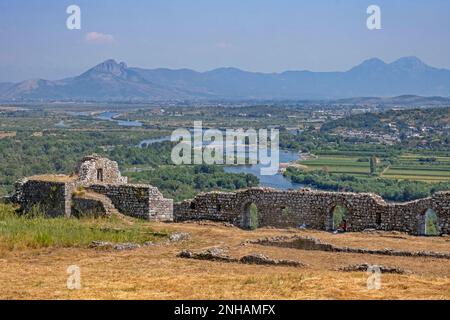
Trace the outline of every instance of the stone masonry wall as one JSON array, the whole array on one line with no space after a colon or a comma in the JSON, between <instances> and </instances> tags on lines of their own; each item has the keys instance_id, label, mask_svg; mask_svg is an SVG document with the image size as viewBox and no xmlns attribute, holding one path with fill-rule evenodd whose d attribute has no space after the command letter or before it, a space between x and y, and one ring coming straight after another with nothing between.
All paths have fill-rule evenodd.
<instances>
[{"instance_id":1,"label":"stone masonry wall","mask_svg":"<svg viewBox=\"0 0 450 320\"><path fill-rule=\"evenodd\" d=\"M110 184L95 184L86 186L86 189L105 195L111 200L114 206L120 213L131 216L145 219L165 221L168 220L172 220L172 199L164 199L164 198L157 188L148 185L128 184L120 184L116 185Z\"/></svg>"},{"instance_id":2,"label":"stone masonry wall","mask_svg":"<svg viewBox=\"0 0 450 320\"><path fill-rule=\"evenodd\" d=\"M438 216L440 232L446 234L450 233L450 192L437 193L431 197L405 203L387 203L378 195L363 193L347 193L312 191L308 189L303 189L292 191L286 191L264 188L255 188L234 192L214 192L201 194L193 199L174 204L174 217L176 221L205 219L219 221L225 221L244 228L249 227L249 219L248 208L252 202L258 207L258 226L295 227L305 224L308 228L327 230L332 229L332 211L338 205L345 207L348 212L346 218L349 231L361 231L368 228L373 228L383 230L395 230L407 232L413 234L422 234L425 221L425 212L429 209L433 209Z\"/></svg>"},{"instance_id":3,"label":"stone masonry wall","mask_svg":"<svg viewBox=\"0 0 450 320\"><path fill-rule=\"evenodd\" d=\"M28 212L37 206L49 216L68 216L80 214L84 211L106 212L110 213L116 210L122 214L145 219L161 221L173 221L173 200L164 198L157 188L149 185L139 185L127 184L127 178L122 176L118 167L118 163L98 155L94 154L85 157L78 163L75 173L69 176L63 175L48 175L36 176L19 180L15 186L15 194L4 200L19 204L24 212ZM97 194L87 194L91 199L76 197L84 188Z\"/></svg>"},{"instance_id":4,"label":"stone masonry wall","mask_svg":"<svg viewBox=\"0 0 450 320\"><path fill-rule=\"evenodd\" d=\"M114 206L120 213L134 217L157 221L173 221L173 200L164 198L157 188L149 185L119 184L101 184L83 185L79 181L69 182L48 181L40 180L24 179L16 183L16 193L12 198L12 202L19 204L23 212L29 212L34 208L38 208L49 216L53 217L60 216L64 216L79 215L83 210L88 211L97 212L100 216L104 210L96 201L74 197L74 192L79 186L83 186L86 191L92 191L105 196L110 199Z\"/></svg>"},{"instance_id":5,"label":"stone masonry wall","mask_svg":"<svg viewBox=\"0 0 450 320\"><path fill-rule=\"evenodd\" d=\"M127 184L127 178L122 176L119 169L118 165L116 161L112 161L107 158L102 157L95 155L84 157L78 165L76 172L78 176L78 180L83 183L100 183L123 184ZM101 178L99 180L99 174ZM101 171L101 174L98 172Z\"/></svg>"},{"instance_id":6,"label":"stone masonry wall","mask_svg":"<svg viewBox=\"0 0 450 320\"><path fill-rule=\"evenodd\" d=\"M158 188L149 186L149 199L150 215L149 219L153 221L173 221L173 200L164 198Z\"/></svg>"},{"instance_id":7,"label":"stone masonry wall","mask_svg":"<svg viewBox=\"0 0 450 320\"><path fill-rule=\"evenodd\" d=\"M69 216L71 207L71 185L63 182L31 180L26 179L19 182L16 186L15 202L19 203L24 212L30 212L34 208L44 212L49 216L53 217L60 216Z\"/></svg>"}]
</instances>

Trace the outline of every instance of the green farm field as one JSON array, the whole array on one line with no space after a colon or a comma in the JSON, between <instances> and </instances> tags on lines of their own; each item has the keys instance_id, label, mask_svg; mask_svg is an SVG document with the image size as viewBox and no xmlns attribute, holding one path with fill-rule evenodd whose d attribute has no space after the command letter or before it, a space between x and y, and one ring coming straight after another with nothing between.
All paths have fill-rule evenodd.
<instances>
[{"instance_id":1,"label":"green farm field","mask_svg":"<svg viewBox=\"0 0 450 320\"><path fill-rule=\"evenodd\" d=\"M406 154L399 157L395 160L395 164L392 165L383 172L382 177L387 178L395 179L412 180L428 182L445 182L450 181L450 157L442 157L444 156L433 157L411 154Z\"/></svg>"},{"instance_id":2,"label":"green farm field","mask_svg":"<svg viewBox=\"0 0 450 320\"><path fill-rule=\"evenodd\" d=\"M379 176L387 179L408 180L428 182L445 182L450 181L450 157L432 157L413 154L407 154L391 159L387 159L377 164L377 169ZM332 154L324 154L320 155L315 159L300 161L300 164L306 166L308 171L321 170L325 170L330 173L336 173L353 175L358 176L366 176L370 175L370 165L367 157L357 157L353 154L348 156L342 155L342 151L339 156Z\"/></svg>"},{"instance_id":3,"label":"green farm field","mask_svg":"<svg viewBox=\"0 0 450 320\"><path fill-rule=\"evenodd\" d=\"M322 155L317 158L317 159L301 161L300 163L308 167L308 170L321 170L325 169L331 173L343 173L355 175L368 175L370 172L369 163L367 160L366 162L358 161L359 157L352 156L344 157L346 156Z\"/></svg>"}]
</instances>

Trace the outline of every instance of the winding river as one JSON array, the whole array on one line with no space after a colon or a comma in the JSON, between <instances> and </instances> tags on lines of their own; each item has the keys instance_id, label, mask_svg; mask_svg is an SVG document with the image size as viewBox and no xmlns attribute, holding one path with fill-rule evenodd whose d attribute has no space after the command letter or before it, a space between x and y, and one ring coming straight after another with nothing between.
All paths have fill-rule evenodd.
<instances>
[{"instance_id":1,"label":"winding river","mask_svg":"<svg viewBox=\"0 0 450 320\"><path fill-rule=\"evenodd\" d=\"M258 164L254 165L228 165L224 166L225 172L232 173L248 173L257 176L260 182L260 187L269 187L283 190L290 189L295 189L303 187L303 184L294 183L279 173L270 176L266 175L261 175L261 169L264 165ZM108 111L100 114L96 117L98 119L112 121L121 126L135 127L142 126L142 123L137 121L117 120L114 118L121 114L117 112ZM282 150L280 150L280 156L279 163L287 163L299 160L299 156L297 152ZM138 145L140 147L159 142L170 141L170 136L142 140Z\"/></svg>"},{"instance_id":2,"label":"winding river","mask_svg":"<svg viewBox=\"0 0 450 320\"><path fill-rule=\"evenodd\" d=\"M143 125L141 122L136 121L122 120L118 120L114 118L120 115L120 113L116 112L108 111L100 114L95 118L102 120L106 120L115 122L119 125L122 126L135 127L139 127Z\"/></svg>"},{"instance_id":3,"label":"winding river","mask_svg":"<svg viewBox=\"0 0 450 320\"><path fill-rule=\"evenodd\" d=\"M304 187L302 184L294 183L285 177L280 173L275 174L270 176L266 175L261 175L261 170L264 166L260 164L256 164L254 165L228 165L224 166L225 172L232 173L249 173L257 176L260 182L260 187L269 187L283 190L290 189L296 189ZM298 153L292 151L280 150L280 163L287 163L299 160L299 156ZM165 141L170 141L170 137L162 137L158 138L148 139L142 141L137 145L140 147L144 147L142 146Z\"/></svg>"}]
</instances>

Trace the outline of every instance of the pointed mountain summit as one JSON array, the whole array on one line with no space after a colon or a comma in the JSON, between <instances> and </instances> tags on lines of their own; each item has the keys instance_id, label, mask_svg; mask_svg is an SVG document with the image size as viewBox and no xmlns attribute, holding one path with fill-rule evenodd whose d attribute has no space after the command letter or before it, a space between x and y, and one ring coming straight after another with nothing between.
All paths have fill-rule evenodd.
<instances>
[{"instance_id":1,"label":"pointed mountain summit","mask_svg":"<svg viewBox=\"0 0 450 320\"><path fill-rule=\"evenodd\" d=\"M124 79L128 79L132 81L144 81L143 78L139 77L138 74L128 69L128 68L125 62L118 63L113 59L109 59L95 66L79 76L81 77L85 77L101 79L110 80L115 77Z\"/></svg>"},{"instance_id":2,"label":"pointed mountain summit","mask_svg":"<svg viewBox=\"0 0 450 320\"><path fill-rule=\"evenodd\" d=\"M354 67L347 72L354 73L368 73L376 71L384 71L387 65L388 66L384 61L378 58L372 58L364 61L360 64Z\"/></svg>"},{"instance_id":3,"label":"pointed mountain summit","mask_svg":"<svg viewBox=\"0 0 450 320\"><path fill-rule=\"evenodd\" d=\"M345 72L288 71L280 73L270 73L250 72L235 68L221 68L205 72L198 72L187 69L148 69L129 67L124 63L109 59L97 65L78 76L57 81L40 80L30 80L15 84L7 84L0 86L0 100L56 100L133 101L219 99L335 99L368 96L373 97L383 97L407 95L434 96L450 96L450 70L434 68L426 64L417 57L403 57L389 64L377 58L371 58Z\"/></svg>"},{"instance_id":4,"label":"pointed mountain summit","mask_svg":"<svg viewBox=\"0 0 450 320\"><path fill-rule=\"evenodd\" d=\"M123 73L127 69L127 65L124 62L118 63L113 59L109 59L99 64L87 71L88 72L110 73L111 73L115 75L119 75Z\"/></svg>"}]
</instances>

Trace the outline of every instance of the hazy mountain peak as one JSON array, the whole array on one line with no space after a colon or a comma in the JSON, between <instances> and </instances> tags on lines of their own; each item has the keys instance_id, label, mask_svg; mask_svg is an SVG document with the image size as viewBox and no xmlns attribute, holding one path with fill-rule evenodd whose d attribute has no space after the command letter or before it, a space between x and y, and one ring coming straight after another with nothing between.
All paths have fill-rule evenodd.
<instances>
[{"instance_id":1,"label":"hazy mountain peak","mask_svg":"<svg viewBox=\"0 0 450 320\"><path fill-rule=\"evenodd\" d=\"M374 57L374 58L367 59L360 64L361 65L385 65L386 63L382 60L378 58Z\"/></svg>"},{"instance_id":2,"label":"hazy mountain peak","mask_svg":"<svg viewBox=\"0 0 450 320\"><path fill-rule=\"evenodd\" d=\"M0 86L0 99L63 99L123 100L133 99L148 100L197 99L316 99L343 98L359 96L381 97L411 94L426 96L450 96L450 70L438 69L428 66L416 57L405 57L388 64L377 58L368 59L347 72L298 72L294 71L274 74L242 71L236 68L221 68L206 72L197 72L186 69L179 70L128 68L124 62L109 59L95 66L79 76L56 81L38 80L29 80L17 84Z\"/></svg>"},{"instance_id":3,"label":"hazy mountain peak","mask_svg":"<svg viewBox=\"0 0 450 320\"><path fill-rule=\"evenodd\" d=\"M220 73L227 74L240 73L244 72L243 70L233 67L222 67L213 70L209 72L212 73Z\"/></svg>"},{"instance_id":4,"label":"hazy mountain peak","mask_svg":"<svg viewBox=\"0 0 450 320\"><path fill-rule=\"evenodd\" d=\"M424 62L422 60L415 56L405 56L407 57L402 57L396 60L394 63L413 63L424 64Z\"/></svg>"},{"instance_id":5,"label":"hazy mountain peak","mask_svg":"<svg viewBox=\"0 0 450 320\"><path fill-rule=\"evenodd\" d=\"M92 68L87 72L92 73L109 73L118 76L120 76L124 74L127 68L127 66L124 62L118 63L113 59L109 59Z\"/></svg>"},{"instance_id":6,"label":"hazy mountain peak","mask_svg":"<svg viewBox=\"0 0 450 320\"><path fill-rule=\"evenodd\" d=\"M349 71L352 72L357 72L355 71L361 72L365 72L378 69L382 69L388 65L382 60L378 58L371 58L364 61L360 64L354 67Z\"/></svg>"},{"instance_id":7,"label":"hazy mountain peak","mask_svg":"<svg viewBox=\"0 0 450 320\"><path fill-rule=\"evenodd\" d=\"M409 56L407 57L403 57L391 63L391 65L404 68L412 69L419 68L428 67L423 61L418 58L414 56Z\"/></svg>"}]
</instances>

